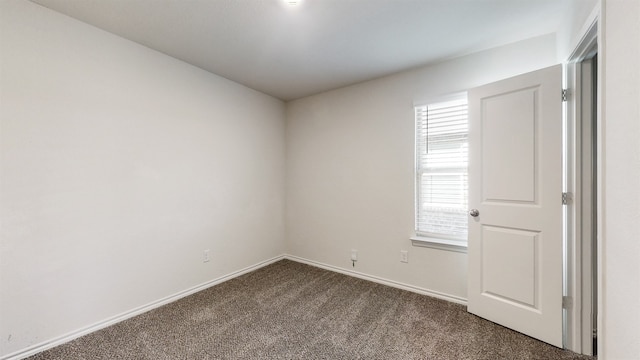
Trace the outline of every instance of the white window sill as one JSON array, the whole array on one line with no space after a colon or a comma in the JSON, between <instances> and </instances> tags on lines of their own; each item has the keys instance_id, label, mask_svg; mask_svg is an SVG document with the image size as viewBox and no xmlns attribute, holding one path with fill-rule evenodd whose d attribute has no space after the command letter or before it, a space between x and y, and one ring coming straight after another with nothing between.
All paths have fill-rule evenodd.
<instances>
[{"instance_id":1,"label":"white window sill","mask_svg":"<svg viewBox=\"0 0 640 360\"><path fill-rule=\"evenodd\" d=\"M463 253L467 253L467 244L464 242L453 240L442 239L429 237L417 236L418 235L410 237L413 246L432 248L442 250L458 252Z\"/></svg>"}]
</instances>

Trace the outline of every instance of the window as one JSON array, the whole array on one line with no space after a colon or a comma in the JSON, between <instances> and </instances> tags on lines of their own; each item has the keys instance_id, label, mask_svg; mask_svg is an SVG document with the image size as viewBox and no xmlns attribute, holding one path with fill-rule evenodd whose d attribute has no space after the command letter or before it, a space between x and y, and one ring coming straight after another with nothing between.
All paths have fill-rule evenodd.
<instances>
[{"instance_id":1,"label":"window","mask_svg":"<svg viewBox=\"0 0 640 360\"><path fill-rule=\"evenodd\" d=\"M468 168L468 124L467 101L466 95L452 100L424 105L415 106L416 134L416 185L416 220L416 237L412 239L417 246L416 241L440 244L466 248L467 238Z\"/></svg>"}]
</instances>

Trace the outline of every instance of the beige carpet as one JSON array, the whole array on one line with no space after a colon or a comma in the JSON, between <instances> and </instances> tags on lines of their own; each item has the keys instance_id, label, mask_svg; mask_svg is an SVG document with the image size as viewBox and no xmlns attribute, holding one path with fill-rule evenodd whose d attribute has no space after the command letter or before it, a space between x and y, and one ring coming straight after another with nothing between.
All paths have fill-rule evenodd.
<instances>
[{"instance_id":1,"label":"beige carpet","mask_svg":"<svg viewBox=\"0 0 640 360\"><path fill-rule=\"evenodd\" d=\"M31 359L472 359L592 359L556 348L467 313L464 306L369 282L290 261L283 260L183 299L31 357Z\"/></svg>"}]
</instances>

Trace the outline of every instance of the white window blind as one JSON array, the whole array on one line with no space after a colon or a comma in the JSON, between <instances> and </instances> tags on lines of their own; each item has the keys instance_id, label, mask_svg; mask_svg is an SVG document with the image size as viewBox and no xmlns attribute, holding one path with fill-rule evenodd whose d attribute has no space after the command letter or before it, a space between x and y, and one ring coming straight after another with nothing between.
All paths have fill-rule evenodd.
<instances>
[{"instance_id":1,"label":"white window blind","mask_svg":"<svg viewBox=\"0 0 640 360\"><path fill-rule=\"evenodd\" d=\"M467 240L468 166L468 125L467 102L465 98L415 107L416 127L416 235L421 236L463 241Z\"/></svg>"}]
</instances>

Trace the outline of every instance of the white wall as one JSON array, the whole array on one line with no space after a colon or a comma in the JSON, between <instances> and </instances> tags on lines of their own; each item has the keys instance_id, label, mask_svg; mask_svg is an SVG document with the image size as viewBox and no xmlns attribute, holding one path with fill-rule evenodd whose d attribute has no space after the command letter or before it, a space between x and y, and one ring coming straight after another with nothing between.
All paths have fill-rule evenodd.
<instances>
[{"instance_id":1,"label":"white wall","mask_svg":"<svg viewBox=\"0 0 640 360\"><path fill-rule=\"evenodd\" d=\"M290 254L327 265L355 271L409 285L462 300L466 299L467 273L467 254L411 246L409 238L413 234L414 133L413 101L465 90L480 85L557 63L555 35L547 35L437 64L290 102L287 106L286 150L287 158L287 203L286 218L287 248ZM399 263L400 249L409 250L409 264ZM354 269L350 260L350 249L358 249L359 258Z\"/></svg>"},{"instance_id":2,"label":"white wall","mask_svg":"<svg viewBox=\"0 0 640 360\"><path fill-rule=\"evenodd\" d=\"M280 101L24 0L1 0L0 4L1 22L0 57L1 205L2 237L0 241L0 357L52 339L274 257L284 253L284 104ZM203 249L211 249L211 262L203 263Z\"/></svg>"},{"instance_id":3,"label":"white wall","mask_svg":"<svg viewBox=\"0 0 640 360\"><path fill-rule=\"evenodd\" d=\"M599 14L599 0L569 0L566 4L566 8L563 21L557 35L557 50L559 62L564 62L568 60L570 56L582 39L589 27Z\"/></svg>"},{"instance_id":4,"label":"white wall","mask_svg":"<svg viewBox=\"0 0 640 360\"><path fill-rule=\"evenodd\" d=\"M599 330L601 345L599 357L606 360L640 360L640 235L640 58L640 2L636 0L605 0L602 9L601 69L603 82L602 97L602 160L603 220L601 258L601 321Z\"/></svg>"},{"instance_id":5,"label":"white wall","mask_svg":"<svg viewBox=\"0 0 640 360\"><path fill-rule=\"evenodd\" d=\"M26 1L4 0L0 2L0 228L0 357L52 339L286 252L317 262L401 282L460 299L466 298L466 254L412 247L408 239L413 229L413 101L450 93L550 65L563 58L576 42L594 0L574 1L573 18L556 43L553 35L537 38L291 102L287 107L287 131L284 137L284 103ZM601 49L603 58L602 160L603 194L601 359L640 359L640 283L640 191L640 77L638 73L640 34L640 3L635 0L605 0L603 6ZM286 247L283 241L284 141L288 166L286 175L287 207ZM354 269L349 260L350 249L358 249L360 257ZM399 249L409 250L409 264L399 263ZM211 248L212 262L202 263L202 249Z\"/></svg>"}]
</instances>

